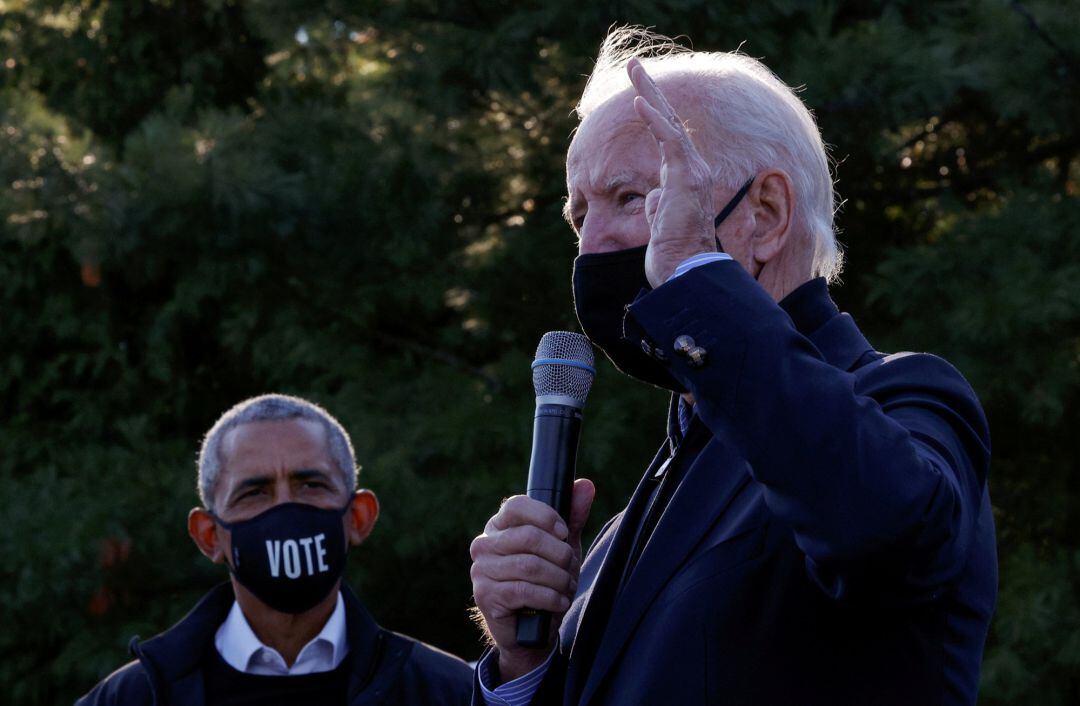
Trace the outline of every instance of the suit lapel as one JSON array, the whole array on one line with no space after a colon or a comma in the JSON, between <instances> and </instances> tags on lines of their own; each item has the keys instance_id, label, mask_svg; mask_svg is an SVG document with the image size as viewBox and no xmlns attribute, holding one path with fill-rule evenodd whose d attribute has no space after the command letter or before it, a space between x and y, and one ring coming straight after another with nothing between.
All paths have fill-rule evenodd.
<instances>
[{"instance_id":1,"label":"suit lapel","mask_svg":"<svg viewBox=\"0 0 1080 706\"><path fill-rule=\"evenodd\" d=\"M644 510L654 488L649 479L667 456L661 451L638 486L618 526L611 528L615 535L589 595L574 639L568 670L565 703L586 705L592 700L653 601L693 553L705 534L721 519L733 499L751 479L746 461L735 452L716 429L713 440L694 461L654 530L653 535L620 593L618 584ZM874 350L848 314L841 314L830 298L824 280L819 279L809 283L790 301L781 302L799 331L811 341L829 364L847 372L859 366ZM669 426L676 423L669 412Z\"/></svg>"},{"instance_id":2,"label":"suit lapel","mask_svg":"<svg viewBox=\"0 0 1080 706\"><path fill-rule=\"evenodd\" d=\"M620 519L609 529L613 535L595 580L591 584L582 598L584 605L572 642L566 681L566 703L573 703L591 669L592 660L599 642L603 637L610 612L623 570L643 512L654 486L653 474L669 456L669 446L666 441L641 479Z\"/></svg>"},{"instance_id":3,"label":"suit lapel","mask_svg":"<svg viewBox=\"0 0 1080 706\"><path fill-rule=\"evenodd\" d=\"M717 437L700 453L676 491L632 573L611 610L613 619L608 622L584 685L580 705L589 703L649 607L661 590L689 557L702 538L723 514L733 497L750 480L745 461L734 454L729 446ZM633 535L633 526L624 522L624 535L628 526ZM699 462L707 456L707 463Z\"/></svg>"}]
</instances>

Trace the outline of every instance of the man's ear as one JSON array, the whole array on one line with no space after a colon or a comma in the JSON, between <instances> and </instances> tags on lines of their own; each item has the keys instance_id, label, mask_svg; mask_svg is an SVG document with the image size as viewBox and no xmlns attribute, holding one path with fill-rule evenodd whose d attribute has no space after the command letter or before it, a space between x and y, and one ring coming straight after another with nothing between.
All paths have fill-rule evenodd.
<instances>
[{"instance_id":1,"label":"man's ear","mask_svg":"<svg viewBox=\"0 0 1080 706\"><path fill-rule=\"evenodd\" d=\"M196 507L189 512L187 526L189 535L202 553L215 563L223 563L225 555L225 548L221 533L217 524L209 512L205 509Z\"/></svg>"},{"instance_id":2,"label":"man's ear","mask_svg":"<svg viewBox=\"0 0 1080 706\"><path fill-rule=\"evenodd\" d=\"M760 267L774 260L784 251L792 232L792 225L794 221L795 195L791 179L787 173L779 169L770 169L761 173L749 192L748 197L753 212L754 224L751 245L752 260Z\"/></svg>"},{"instance_id":3,"label":"man's ear","mask_svg":"<svg viewBox=\"0 0 1080 706\"><path fill-rule=\"evenodd\" d=\"M373 530L379 515L379 504L377 498L373 492L367 489L360 489L354 493L350 507L345 518L348 537L350 545L357 546L363 543Z\"/></svg>"}]
</instances>

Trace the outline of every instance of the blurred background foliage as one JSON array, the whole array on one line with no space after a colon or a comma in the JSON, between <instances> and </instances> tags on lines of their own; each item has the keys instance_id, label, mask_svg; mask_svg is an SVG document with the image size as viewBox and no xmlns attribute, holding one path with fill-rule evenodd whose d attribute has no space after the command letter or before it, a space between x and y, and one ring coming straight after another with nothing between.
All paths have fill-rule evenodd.
<instances>
[{"instance_id":1,"label":"blurred background foliage","mask_svg":"<svg viewBox=\"0 0 1080 706\"><path fill-rule=\"evenodd\" d=\"M999 531L1002 593L984 664L982 703L1052 706L1080 701L1080 482L1077 475L1080 368L1080 9L1077 2L976 0L960 2L631 0L589 3L564 1L0 0L0 545L0 686L7 704L67 703L123 661L131 634L151 635L174 622L225 572L203 560L184 533L185 514L196 501L193 463L198 441L219 413L243 397L271 390L300 394L329 407L352 433L363 468L360 480L382 498L383 518L369 543L353 554L349 577L381 622L473 659L481 646L465 615L470 599L467 546L501 498L524 487L533 400L527 366L542 331L575 327L568 289L575 240L560 216L572 107L607 27L630 21L691 38L697 49L736 49L762 58L814 108L834 158L843 207L837 219L850 260L836 297L882 350L931 350L957 363L979 392L992 421L995 453L991 484ZM603 368L591 402L580 466L601 488L590 531L623 504L663 433L664 396Z\"/></svg>"}]
</instances>

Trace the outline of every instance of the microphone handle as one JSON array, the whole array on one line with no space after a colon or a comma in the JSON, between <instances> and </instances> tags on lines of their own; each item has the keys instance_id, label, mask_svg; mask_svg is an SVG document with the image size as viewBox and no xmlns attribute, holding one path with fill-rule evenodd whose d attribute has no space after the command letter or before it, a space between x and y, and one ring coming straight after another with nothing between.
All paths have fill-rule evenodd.
<instances>
[{"instance_id":1,"label":"microphone handle","mask_svg":"<svg viewBox=\"0 0 1080 706\"><path fill-rule=\"evenodd\" d=\"M555 509L568 525L573 483L575 478L577 451L582 419L582 410L571 406L556 404L538 404L534 420L533 442L527 490L528 497L541 501ZM548 612L526 608L519 611L516 628L516 640L519 645L527 647L547 647L549 639L551 616Z\"/></svg>"}]
</instances>

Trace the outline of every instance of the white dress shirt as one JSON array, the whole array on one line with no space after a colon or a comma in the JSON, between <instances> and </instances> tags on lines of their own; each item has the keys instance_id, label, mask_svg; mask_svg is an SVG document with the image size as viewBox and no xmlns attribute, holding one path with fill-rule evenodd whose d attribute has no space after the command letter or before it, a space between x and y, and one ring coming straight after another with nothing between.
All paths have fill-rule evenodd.
<instances>
[{"instance_id":1,"label":"white dress shirt","mask_svg":"<svg viewBox=\"0 0 1080 706\"><path fill-rule=\"evenodd\" d=\"M291 676L331 671L341 663L348 651L346 631L344 602L339 591L334 610L320 632L301 649L294 664L289 667L279 652L261 642L255 634L235 600L227 617L215 634L215 647L225 662L238 671L256 675Z\"/></svg>"}]
</instances>

